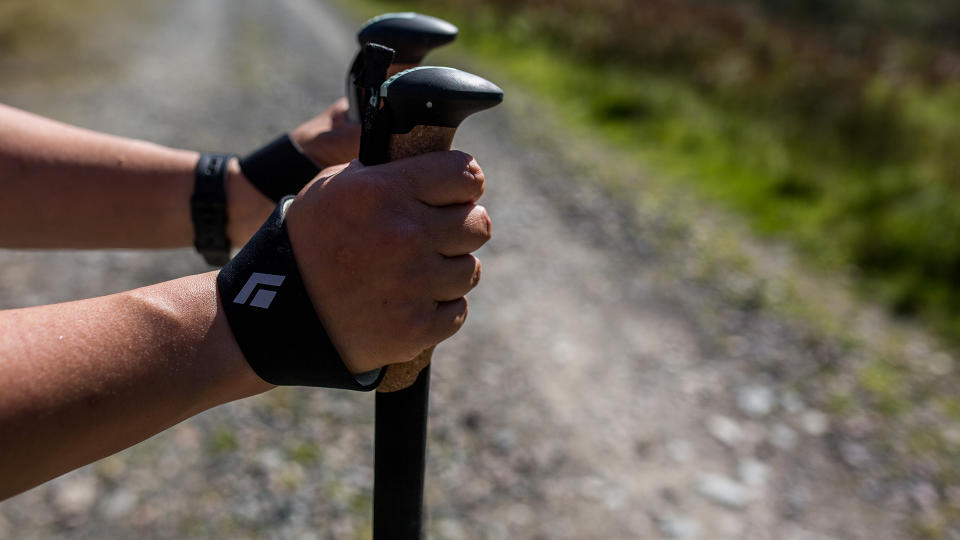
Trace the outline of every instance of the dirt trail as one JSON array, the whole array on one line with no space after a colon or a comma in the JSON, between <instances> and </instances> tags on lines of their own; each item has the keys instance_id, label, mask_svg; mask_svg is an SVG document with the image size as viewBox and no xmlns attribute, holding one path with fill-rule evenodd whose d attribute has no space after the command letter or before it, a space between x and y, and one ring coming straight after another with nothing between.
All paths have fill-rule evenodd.
<instances>
[{"instance_id":1,"label":"dirt trail","mask_svg":"<svg viewBox=\"0 0 960 540\"><path fill-rule=\"evenodd\" d=\"M830 420L795 391L804 374L834 352L797 325L728 301L711 289L678 274L688 250L646 229L620 203L578 181L578 172L551 150L519 143L515 132L535 130L509 105L466 121L454 145L476 155L490 179L485 203L494 218L495 238L481 253L484 283L472 296L468 328L437 350L433 381L428 497L432 538L899 538L894 518L864 499L852 474L831 449ZM0 538L183 538L187 537L362 538L368 535L372 453L372 396L298 389L283 389L206 413L127 451L0 504ZM90 33L88 48L116 55L92 71L79 50L53 85L18 77L0 79L0 100L69 122L182 147L243 152L295 125L340 95L343 73L353 52L353 23L312 0L176 2L151 7L148 16L104 22ZM170 252L44 253L0 251L0 307L15 307L100 295L207 269L189 249Z\"/></svg>"}]
</instances>

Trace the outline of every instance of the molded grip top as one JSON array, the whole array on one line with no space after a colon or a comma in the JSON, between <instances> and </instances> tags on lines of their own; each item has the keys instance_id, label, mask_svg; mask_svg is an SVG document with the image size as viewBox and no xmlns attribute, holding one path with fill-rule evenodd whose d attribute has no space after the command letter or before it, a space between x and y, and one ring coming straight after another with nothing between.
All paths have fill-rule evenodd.
<instances>
[{"instance_id":1,"label":"molded grip top","mask_svg":"<svg viewBox=\"0 0 960 540\"><path fill-rule=\"evenodd\" d=\"M396 51L395 63L416 64L431 50L454 40L458 32L457 27L439 18L411 12L404 13L387 13L367 21L358 33L358 40L361 46L373 42L392 48Z\"/></svg>"},{"instance_id":2,"label":"molded grip top","mask_svg":"<svg viewBox=\"0 0 960 540\"><path fill-rule=\"evenodd\" d=\"M499 87L483 78L454 68L424 66L406 70L395 75L383 83L379 92L392 116L391 132L396 134L409 132L414 126L421 125L456 128L467 117L473 113L493 107L502 102L504 93Z\"/></svg>"}]
</instances>

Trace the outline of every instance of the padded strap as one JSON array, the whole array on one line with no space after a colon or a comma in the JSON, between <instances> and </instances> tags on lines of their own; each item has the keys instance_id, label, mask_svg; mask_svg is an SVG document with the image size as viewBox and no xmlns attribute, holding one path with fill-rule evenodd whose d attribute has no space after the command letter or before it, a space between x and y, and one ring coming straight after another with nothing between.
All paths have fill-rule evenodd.
<instances>
[{"instance_id":1,"label":"padded strap","mask_svg":"<svg viewBox=\"0 0 960 540\"><path fill-rule=\"evenodd\" d=\"M240 167L245 176L256 188L273 201L278 202L286 195L294 195L320 172L319 168L306 156L286 133L257 150L240 159Z\"/></svg>"},{"instance_id":2,"label":"padded strap","mask_svg":"<svg viewBox=\"0 0 960 540\"><path fill-rule=\"evenodd\" d=\"M284 219L286 209L294 198L290 196L283 199L265 223L244 247L219 273L217 282L223 308L234 336L250 366L263 380L278 385L297 385L369 391L377 387L386 370L382 369L356 375L350 373L329 338L315 312L298 269Z\"/></svg>"}]
</instances>

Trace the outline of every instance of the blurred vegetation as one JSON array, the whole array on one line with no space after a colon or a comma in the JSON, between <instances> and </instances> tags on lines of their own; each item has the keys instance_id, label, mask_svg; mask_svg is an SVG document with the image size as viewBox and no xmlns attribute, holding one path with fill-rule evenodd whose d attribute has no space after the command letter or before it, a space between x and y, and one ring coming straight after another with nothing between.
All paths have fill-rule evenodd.
<instances>
[{"instance_id":1,"label":"blurred vegetation","mask_svg":"<svg viewBox=\"0 0 960 540\"><path fill-rule=\"evenodd\" d=\"M926 0L750 0L730 1L610 0L496 0L480 3L463 0L424 0L403 3L381 2L384 9L415 9L447 17L463 28L461 40L492 58L517 80L558 101L570 119L597 127L611 140L630 147L655 169L689 181L704 193L746 214L760 231L790 238L809 255L829 264L856 268L871 295L883 298L898 314L919 315L958 338L960 333L960 131L960 4Z\"/></svg>"},{"instance_id":2,"label":"blurred vegetation","mask_svg":"<svg viewBox=\"0 0 960 540\"><path fill-rule=\"evenodd\" d=\"M108 0L74 0L70 2L37 2L33 0L0 0L0 54L19 53L41 46L50 46L61 47L70 43L70 39L76 39L83 26L76 23L78 18L82 19L88 13L103 13L112 3Z\"/></svg>"}]
</instances>

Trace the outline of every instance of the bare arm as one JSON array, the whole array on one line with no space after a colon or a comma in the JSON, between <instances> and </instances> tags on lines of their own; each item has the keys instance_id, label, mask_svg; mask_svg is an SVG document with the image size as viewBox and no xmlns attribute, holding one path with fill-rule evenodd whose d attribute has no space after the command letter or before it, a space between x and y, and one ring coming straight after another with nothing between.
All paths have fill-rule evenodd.
<instances>
[{"instance_id":1,"label":"bare arm","mask_svg":"<svg viewBox=\"0 0 960 540\"><path fill-rule=\"evenodd\" d=\"M175 149L142 141L94 132L0 105L0 248L167 248L192 246L194 236L189 205L194 183L194 168L200 155L194 151ZM355 157L359 139L358 127L345 122L345 99L335 103L324 112L294 129L291 136L320 168L346 162ZM228 236L235 246L243 245L273 209L274 204L248 182L235 159L230 164L226 187L228 210Z\"/></svg>"},{"instance_id":2,"label":"bare arm","mask_svg":"<svg viewBox=\"0 0 960 540\"><path fill-rule=\"evenodd\" d=\"M191 416L216 405L265 391L271 387L251 371L234 341L215 294L215 273L207 273L109 296L75 302L0 312L0 425L0 499L6 498L68 471L124 449Z\"/></svg>"},{"instance_id":3,"label":"bare arm","mask_svg":"<svg viewBox=\"0 0 960 540\"><path fill-rule=\"evenodd\" d=\"M99 133L68 125L0 105L0 248L109 248L116 247L161 248L190 246L194 240L189 211L189 200L193 190L193 172L199 153ZM245 241L272 208L272 204L244 180L234 159L227 183L230 219L228 234Z\"/></svg>"}]
</instances>

